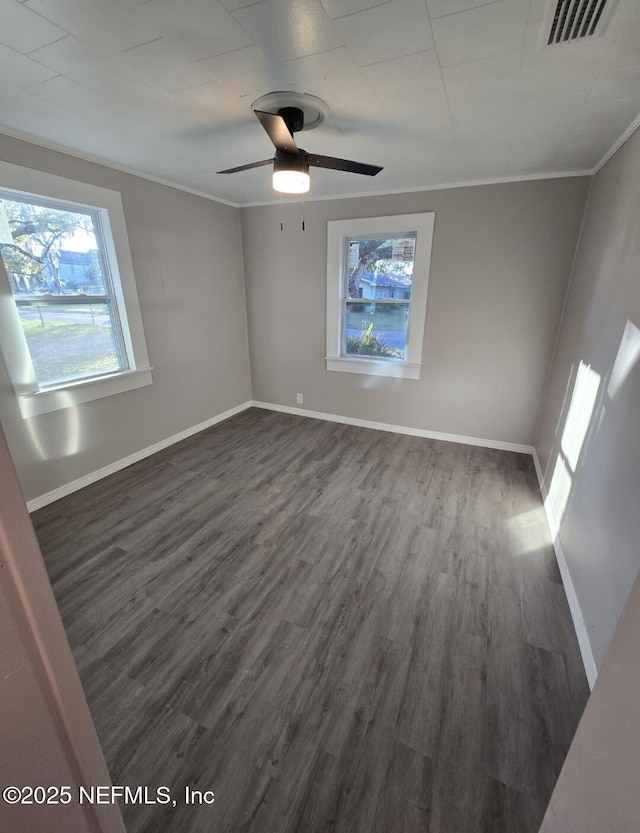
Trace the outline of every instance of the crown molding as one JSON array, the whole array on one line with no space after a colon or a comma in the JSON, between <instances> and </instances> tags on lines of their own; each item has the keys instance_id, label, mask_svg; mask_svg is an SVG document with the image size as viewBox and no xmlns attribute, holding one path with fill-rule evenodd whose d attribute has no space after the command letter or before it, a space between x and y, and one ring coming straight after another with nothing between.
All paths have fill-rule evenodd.
<instances>
[{"instance_id":1,"label":"crown molding","mask_svg":"<svg viewBox=\"0 0 640 833\"><path fill-rule=\"evenodd\" d=\"M457 188L540 180L588 176L593 174L593 170L580 170L579 171L549 172L537 174L507 176L482 179L458 181L427 185L415 186L366 192L354 192L346 194L311 197L305 196L304 203L319 201L364 198L438 190L445 190ZM245 208L275 205L280 205L280 198L268 201L245 203L239 203L238 208ZM295 197L296 202L302 201L300 195Z\"/></svg>"},{"instance_id":2,"label":"crown molding","mask_svg":"<svg viewBox=\"0 0 640 833\"><path fill-rule=\"evenodd\" d=\"M0 134L67 155L98 165L182 191L199 197L235 208L240 208L240 204L170 181L152 175L135 169L120 165L100 157L90 155L64 145L44 140L27 133L14 130L0 124Z\"/></svg>"},{"instance_id":3,"label":"crown molding","mask_svg":"<svg viewBox=\"0 0 640 833\"><path fill-rule=\"evenodd\" d=\"M483 178L398 188L383 189L375 191L305 197L304 201L308 202L362 198L458 188L562 178L594 176L640 126L640 114L619 137L594 167L590 169L555 172L544 172L536 174ZM169 187L237 209L275 205L280 205L280 197L269 200L252 202L235 202L168 180L79 151L68 146L44 140L29 134L0 125L0 134L48 149ZM294 201L300 201L300 197L296 196Z\"/></svg>"},{"instance_id":4,"label":"crown molding","mask_svg":"<svg viewBox=\"0 0 640 833\"><path fill-rule=\"evenodd\" d=\"M627 128L593 168L592 174L595 175L640 126L640 114Z\"/></svg>"}]
</instances>

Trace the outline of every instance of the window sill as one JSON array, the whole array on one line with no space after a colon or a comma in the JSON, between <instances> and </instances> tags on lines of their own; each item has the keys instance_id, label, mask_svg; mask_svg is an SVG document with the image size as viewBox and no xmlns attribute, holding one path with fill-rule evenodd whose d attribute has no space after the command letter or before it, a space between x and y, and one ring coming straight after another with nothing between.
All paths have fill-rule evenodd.
<instances>
[{"instance_id":1,"label":"window sill","mask_svg":"<svg viewBox=\"0 0 640 833\"><path fill-rule=\"evenodd\" d=\"M421 365L391 360L381 360L373 358L326 357L326 370L332 371L399 378L418 380L420 377Z\"/></svg>"},{"instance_id":2,"label":"window sill","mask_svg":"<svg viewBox=\"0 0 640 833\"><path fill-rule=\"evenodd\" d=\"M59 387L36 391L31 393L19 395L17 399L22 418L26 419L58 410L79 405L87 402L110 396L152 384L152 368L147 367L102 378L72 382Z\"/></svg>"}]
</instances>

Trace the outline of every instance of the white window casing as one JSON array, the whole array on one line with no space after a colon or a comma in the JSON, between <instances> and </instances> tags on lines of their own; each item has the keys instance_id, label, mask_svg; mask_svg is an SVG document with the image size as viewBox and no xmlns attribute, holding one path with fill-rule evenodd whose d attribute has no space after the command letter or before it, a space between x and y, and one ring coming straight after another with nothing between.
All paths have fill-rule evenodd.
<instances>
[{"instance_id":1,"label":"white window casing","mask_svg":"<svg viewBox=\"0 0 640 833\"><path fill-rule=\"evenodd\" d=\"M100 217L100 246L109 271L119 317L128 367L118 372L44 387L39 386L3 260L0 256L0 347L22 417L27 418L149 385L152 380L143 327L121 197L119 192L0 161L0 187L22 197L47 198L64 202L70 208L89 209Z\"/></svg>"},{"instance_id":2,"label":"white window casing","mask_svg":"<svg viewBox=\"0 0 640 833\"><path fill-rule=\"evenodd\" d=\"M435 212L421 213L335 221L328 221L327 260L327 323L326 370L332 371L415 379L420 379L432 243L435 218ZM377 237L383 235L401 237L405 234L416 233L416 242L407 339L406 359L345 355L343 350L344 336L344 309L346 302L347 282L346 277L347 271L345 239L358 236Z\"/></svg>"}]
</instances>

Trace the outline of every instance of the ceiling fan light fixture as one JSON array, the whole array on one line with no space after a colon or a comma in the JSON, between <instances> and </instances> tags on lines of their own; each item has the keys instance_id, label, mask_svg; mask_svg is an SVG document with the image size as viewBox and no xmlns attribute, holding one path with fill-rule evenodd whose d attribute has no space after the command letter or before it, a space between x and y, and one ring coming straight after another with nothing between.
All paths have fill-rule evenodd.
<instances>
[{"instance_id":1,"label":"ceiling fan light fixture","mask_svg":"<svg viewBox=\"0 0 640 833\"><path fill-rule=\"evenodd\" d=\"M307 193L310 189L310 177L308 173L296 171L282 170L273 172L272 183L274 190L286 194L302 194Z\"/></svg>"},{"instance_id":2,"label":"ceiling fan light fixture","mask_svg":"<svg viewBox=\"0 0 640 833\"><path fill-rule=\"evenodd\" d=\"M300 154L293 154L277 151L274 161L272 184L275 191L286 194L303 194L308 192L310 188L309 166L305 157Z\"/></svg>"}]
</instances>

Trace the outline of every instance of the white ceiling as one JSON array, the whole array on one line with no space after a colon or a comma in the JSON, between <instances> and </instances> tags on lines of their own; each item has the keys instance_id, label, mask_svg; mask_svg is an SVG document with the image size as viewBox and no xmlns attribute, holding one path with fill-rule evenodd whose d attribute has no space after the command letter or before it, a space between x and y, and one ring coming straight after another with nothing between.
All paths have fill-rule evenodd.
<instances>
[{"instance_id":1,"label":"white ceiling","mask_svg":"<svg viewBox=\"0 0 640 833\"><path fill-rule=\"evenodd\" d=\"M241 205L274 200L268 167L222 177L214 171L270 157L274 149L250 108L259 95L275 90L307 91L326 100L331 112L323 126L298 136L298 144L310 151L385 166L375 179L313 168L311 197L368 193L453 183L591 170L640 113L640 0L620 0L603 36L580 43L551 48L539 44L547 0L219 0L0 0L0 122L6 132L29 137Z\"/></svg>"}]
</instances>

